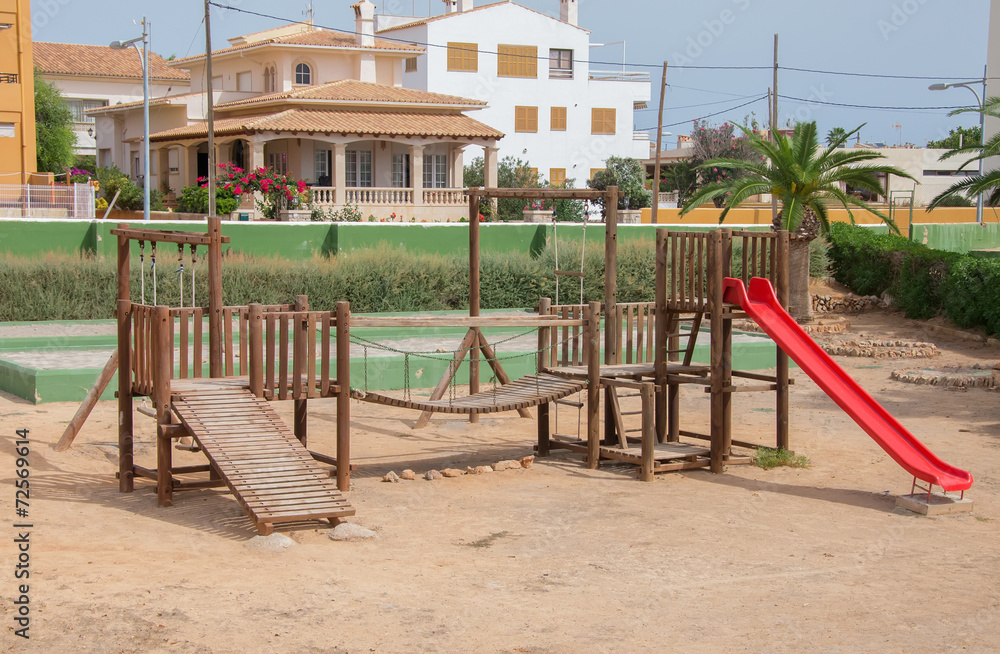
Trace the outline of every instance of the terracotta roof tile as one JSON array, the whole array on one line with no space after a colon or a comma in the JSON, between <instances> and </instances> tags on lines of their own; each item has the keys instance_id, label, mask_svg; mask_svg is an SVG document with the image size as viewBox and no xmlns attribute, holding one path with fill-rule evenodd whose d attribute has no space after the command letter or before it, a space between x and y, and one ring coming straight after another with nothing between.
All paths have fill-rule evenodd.
<instances>
[{"instance_id":1,"label":"terracotta roof tile","mask_svg":"<svg viewBox=\"0 0 1000 654\"><path fill-rule=\"evenodd\" d=\"M88 110L84 112L91 115L143 107L145 101L140 100L128 102L120 102L115 104ZM167 96L163 96L155 98L151 98L149 102L150 106L166 105L173 104L175 100L185 99L195 97L205 97L205 92L193 92L191 93L178 94Z\"/></svg>"},{"instance_id":2,"label":"terracotta roof tile","mask_svg":"<svg viewBox=\"0 0 1000 654\"><path fill-rule=\"evenodd\" d=\"M482 123L462 114L434 114L399 112L334 111L328 110L290 109L276 113L217 119L215 123L215 136L258 133L266 131L300 133L349 134L379 136L476 138L497 139L504 137L502 133ZM150 135L151 143L203 138L207 136L207 126L204 122L169 130Z\"/></svg>"},{"instance_id":3,"label":"terracotta roof tile","mask_svg":"<svg viewBox=\"0 0 1000 654\"><path fill-rule=\"evenodd\" d=\"M376 39L373 46L362 46L356 43L355 36L351 33L335 32L317 28L312 30L245 43L214 51L212 56L219 56L248 49L271 45L286 45L319 46L335 48L360 49L360 48L403 52L421 53L425 51L423 47L391 40ZM200 54L171 61L170 65L179 66L203 59L205 55Z\"/></svg>"},{"instance_id":4,"label":"terracotta roof tile","mask_svg":"<svg viewBox=\"0 0 1000 654\"><path fill-rule=\"evenodd\" d=\"M142 80L142 69L139 57L133 48L122 50L114 50L107 46L43 42L33 42L34 66L40 68L43 73L57 75L99 76ZM151 70L150 75L153 80L189 81L190 77L187 71L171 68L163 58L150 52Z\"/></svg>"},{"instance_id":5,"label":"terracotta roof tile","mask_svg":"<svg viewBox=\"0 0 1000 654\"><path fill-rule=\"evenodd\" d=\"M324 101L344 103L394 103L452 105L471 107L484 107L487 102L456 96L440 94L355 80L339 80L331 83L300 88L292 91L268 94L216 105L220 109L234 108L272 102L301 100L310 101Z\"/></svg>"}]
</instances>

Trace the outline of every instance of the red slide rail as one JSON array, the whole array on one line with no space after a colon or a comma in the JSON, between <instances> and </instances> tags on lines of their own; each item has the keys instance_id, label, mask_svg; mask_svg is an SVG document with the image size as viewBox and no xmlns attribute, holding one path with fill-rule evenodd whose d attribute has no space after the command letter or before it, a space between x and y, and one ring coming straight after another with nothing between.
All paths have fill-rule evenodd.
<instances>
[{"instance_id":1,"label":"red slide rail","mask_svg":"<svg viewBox=\"0 0 1000 654\"><path fill-rule=\"evenodd\" d=\"M724 300L729 303L738 304L809 376L832 399L874 440L902 467L916 478L931 484L940 486L946 491L963 491L972 485L973 479L970 473L944 462L919 441L844 371L791 317L780 305L770 282L762 278L751 278L748 291L742 280L728 277L724 280Z\"/></svg>"}]
</instances>

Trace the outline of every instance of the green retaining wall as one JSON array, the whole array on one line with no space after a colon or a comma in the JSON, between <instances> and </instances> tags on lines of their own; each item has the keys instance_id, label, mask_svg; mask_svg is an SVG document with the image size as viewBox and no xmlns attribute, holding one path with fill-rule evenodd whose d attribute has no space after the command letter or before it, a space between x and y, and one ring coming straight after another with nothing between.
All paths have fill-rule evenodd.
<instances>
[{"instance_id":1,"label":"green retaining wall","mask_svg":"<svg viewBox=\"0 0 1000 654\"><path fill-rule=\"evenodd\" d=\"M967 253L972 250L986 250L1000 247L1000 224L987 224L962 223L960 224L917 224L912 226L912 240L923 244L935 249L961 253Z\"/></svg>"}]
</instances>

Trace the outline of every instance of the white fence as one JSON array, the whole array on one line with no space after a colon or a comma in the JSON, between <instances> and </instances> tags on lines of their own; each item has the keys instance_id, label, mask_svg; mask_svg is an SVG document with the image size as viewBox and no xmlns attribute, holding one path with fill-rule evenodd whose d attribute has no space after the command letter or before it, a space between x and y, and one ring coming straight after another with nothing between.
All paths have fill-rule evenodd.
<instances>
[{"instance_id":1,"label":"white fence","mask_svg":"<svg viewBox=\"0 0 1000 654\"><path fill-rule=\"evenodd\" d=\"M24 185L0 184L0 218L22 217L39 218L95 218L95 190L90 184L56 185Z\"/></svg>"}]
</instances>

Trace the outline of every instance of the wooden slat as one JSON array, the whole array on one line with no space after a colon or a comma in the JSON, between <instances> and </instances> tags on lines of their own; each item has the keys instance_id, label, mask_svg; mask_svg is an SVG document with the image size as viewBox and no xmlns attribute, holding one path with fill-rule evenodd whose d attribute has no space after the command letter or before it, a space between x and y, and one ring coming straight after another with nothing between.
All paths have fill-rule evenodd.
<instances>
[{"instance_id":1,"label":"wooden slat","mask_svg":"<svg viewBox=\"0 0 1000 654\"><path fill-rule=\"evenodd\" d=\"M265 314L266 345L265 346L265 369L264 392L266 398L271 399L273 396L275 385L275 331L276 319L273 313Z\"/></svg>"},{"instance_id":2,"label":"wooden slat","mask_svg":"<svg viewBox=\"0 0 1000 654\"><path fill-rule=\"evenodd\" d=\"M233 376L234 372L234 346L232 321L233 309L226 309L223 313L223 323L224 333L223 346L225 350L224 371L225 376Z\"/></svg>"},{"instance_id":3,"label":"wooden slat","mask_svg":"<svg viewBox=\"0 0 1000 654\"><path fill-rule=\"evenodd\" d=\"M288 361L289 339L289 322L287 316L282 315L278 317L279 326L277 359L278 373L278 399L283 400L287 399L288 391Z\"/></svg>"},{"instance_id":4,"label":"wooden slat","mask_svg":"<svg viewBox=\"0 0 1000 654\"><path fill-rule=\"evenodd\" d=\"M241 309L239 315L239 345L240 356L239 375L248 375L249 357L249 311Z\"/></svg>"},{"instance_id":5,"label":"wooden slat","mask_svg":"<svg viewBox=\"0 0 1000 654\"><path fill-rule=\"evenodd\" d=\"M188 350L189 344L189 334L188 319L190 314L190 310L184 309L179 310L180 343L179 347L180 351L179 378L185 379L192 375L188 374L189 354Z\"/></svg>"},{"instance_id":6,"label":"wooden slat","mask_svg":"<svg viewBox=\"0 0 1000 654\"><path fill-rule=\"evenodd\" d=\"M326 318L321 321L321 355L320 378L320 397L328 397L330 393L330 381L331 333L331 324L333 321L330 313L328 313Z\"/></svg>"},{"instance_id":7,"label":"wooden slat","mask_svg":"<svg viewBox=\"0 0 1000 654\"><path fill-rule=\"evenodd\" d=\"M194 351L193 362L194 368L192 377L199 378L203 376L202 372L203 356L203 321L204 311L200 308L196 308L193 312L192 316L194 323L193 335L194 345Z\"/></svg>"}]
</instances>

